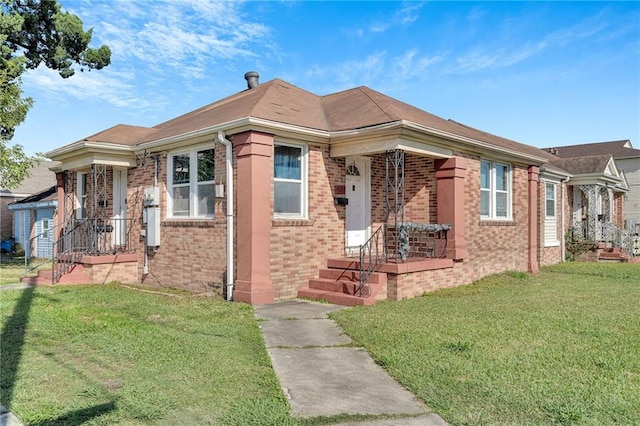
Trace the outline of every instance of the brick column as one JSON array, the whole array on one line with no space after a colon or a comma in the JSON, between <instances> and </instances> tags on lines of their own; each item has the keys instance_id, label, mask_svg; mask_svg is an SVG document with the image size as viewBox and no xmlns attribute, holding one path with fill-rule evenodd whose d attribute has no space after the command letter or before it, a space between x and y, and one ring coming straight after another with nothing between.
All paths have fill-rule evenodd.
<instances>
[{"instance_id":1,"label":"brick column","mask_svg":"<svg viewBox=\"0 0 640 426\"><path fill-rule=\"evenodd\" d=\"M539 270L537 251L538 245L538 238L537 234L538 226L538 193L539 171L539 167L535 166L530 166L528 169L528 248L528 271L536 274Z\"/></svg>"},{"instance_id":2,"label":"brick column","mask_svg":"<svg viewBox=\"0 0 640 426\"><path fill-rule=\"evenodd\" d=\"M58 255L57 250L57 244L54 243L62 236L63 228L66 219L66 215L68 214L65 210L65 172L57 172L56 177L57 205L55 215L54 229L55 229L57 233L54 237L54 242L53 246L54 256Z\"/></svg>"},{"instance_id":3,"label":"brick column","mask_svg":"<svg viewBox=\"0 0 640 426\"><path fill-rule=\"evenodd\" d=\"M466 239L465 214L465 197L466 163L464 158L458 157L447 159L439 159L435 161L436 174L437 219L438 223L445 224L451 224L452 228L448 233L447 254L447 258L458 260L464 259L468 257L468 247Z\"/></svg>"},{"instance_id":4,"label":"brick column","mask_svg":"<svg viewBox=\"0 0 640 426\"><path fill-rule=\"evenodd\" d=\"M236 215L237 242L236 247L236 264L237 276L233 300L253 304L265 304L272 303L274 299L274 292L270 276L270 241L271 219L271 184L272 180L271 159L273 151L273 136L255 132L247 132L233 136L233 145L237 163L237 178L236 192L237 196Z\"/></svg>"}]
</instances>

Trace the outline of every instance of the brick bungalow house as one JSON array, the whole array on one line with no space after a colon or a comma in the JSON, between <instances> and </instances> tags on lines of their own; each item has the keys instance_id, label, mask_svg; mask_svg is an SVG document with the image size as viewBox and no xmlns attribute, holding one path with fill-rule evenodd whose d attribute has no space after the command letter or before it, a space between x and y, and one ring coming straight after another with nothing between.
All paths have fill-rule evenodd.
<instances>
[{"instance_id":1,"label":"brick bungalow house","mask_svg":"<svg viewBox=\"0 0 640 426\"><path fill-rule=\"evenodd\" d=\"M435 289L466 284L487 275L508 270L537 272L540 266L563 260L563 241L571 213L566 184L574 175L553 162L559 158L541 149L512 141L436 116L363 86L324 96L315 95L277 78L260 85L257 73L246 73L247 89L151 128L120 125L49 152L47 156L62 163L57 170L60 229L53 281L122 282L200 290L223 289L227 299L257 304L301 296L348 304L370 304L382 299L402 299Z\"/></svg>"},{"instance_id":2,"label":"brick bungalow house","mask_svg":"<svg viewBox=\"0 0 640 426\"><path fill-rule=\"evenodd\" d=\"M576 159L584 157L605 156L612 156L616 168L620 173L624 175L628 185L628 191L625 196L624 209L624 228L634 234L640 234L640 150L633 148L630 140L620 140L616 141L599 142L568 146L564 146L545 149L562 159Z\"/></svg>"}]
</instances>

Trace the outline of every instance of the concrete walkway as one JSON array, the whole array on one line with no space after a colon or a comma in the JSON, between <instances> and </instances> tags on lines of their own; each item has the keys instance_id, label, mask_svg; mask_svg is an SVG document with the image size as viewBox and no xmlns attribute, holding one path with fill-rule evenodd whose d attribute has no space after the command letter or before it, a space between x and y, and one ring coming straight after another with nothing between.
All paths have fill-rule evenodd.
<instances>
[{"instance_id":1,"label":"concrete walkway","mask_svg":"<svg viewBox=\"0 0 640 426\"><path fill-rule=\"evenodd\" d=\"M411 393L392 379L382 368L375 363L364 349L352 346L352 341L326 314L344 307L335 305L299 300L289 300L255 308L256 318L263 320L260 325L272 363L284 392L288 398L293 416L306 418L347 414L378 415L393 415L406 417L365 422L347 422L340 425L365 425L388 426L399 425L442 426L448 424L440 417L432 412Z\"/></svg>"}]
</instances>

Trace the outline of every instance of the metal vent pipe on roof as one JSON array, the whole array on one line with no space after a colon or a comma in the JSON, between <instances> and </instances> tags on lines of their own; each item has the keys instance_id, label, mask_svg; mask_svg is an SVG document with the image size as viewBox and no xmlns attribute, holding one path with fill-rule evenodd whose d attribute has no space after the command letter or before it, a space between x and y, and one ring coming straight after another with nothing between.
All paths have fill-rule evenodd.
<instances>
[{"instance_id":1,"label":"metal vent pipe on roof","mask_svg":"<svg viewBox=\"0 0 640 426\"><path fill-rule=\"evenodd\" d=\"M259 80L258 82L259 77L259 73L254 71L250 71L246 73L245 73L244 77L247 82L248 88L251 89L256 88L259 84Z\"/></svg>"}]
</instances>

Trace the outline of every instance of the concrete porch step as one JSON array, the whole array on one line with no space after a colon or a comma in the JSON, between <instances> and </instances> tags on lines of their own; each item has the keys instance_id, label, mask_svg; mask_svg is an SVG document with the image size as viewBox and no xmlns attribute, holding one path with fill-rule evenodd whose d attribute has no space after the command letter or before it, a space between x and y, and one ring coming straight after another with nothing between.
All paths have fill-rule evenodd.
<instances>
[{"instance_id":1,"label":"concrete porch step","mask_svg":"<svg viewBox=\"0 0 640 426\"><path fill-rule=\"evenodd\" d=\"M376 301L375 297L371 296L367 297L366 298L337 292L321 290L309 288L298 289L298 298L305 298L320 301L324 301L338 305L345 306L366 306L373 305Z\"/></svg>"},{"instance_id":2,"label":"concrete porch step","mask_svg":"<svg viewBox=\"0 0 640 426\"><path fill-rule=\"evenodd\" d=\"M91 283L91 278L84 270L83 266L80 264L75 264L68 273L62 276L58 282L60 284L82 284ZM41 285L52 285L52 273L51 269L39 270L36 276L21 277L21 282L26 284Z\"/></svg>"},{"instance_id":3,"label":"concrete porch step","mask_svg":"<svg viewBox=\"0 0 640 426\"><path fill-rule=\"evenodd\" d=\"M360 272L357 270L348 270L331 268L319 269L319 278L334 280L346 281L359 283L360 276ZM378 284L385 284L387 281L387 274L385 273L374 272L369 276L368 281L369 283Z\"/></svg>"}]
</instances>

